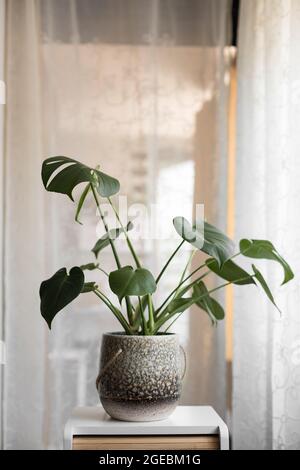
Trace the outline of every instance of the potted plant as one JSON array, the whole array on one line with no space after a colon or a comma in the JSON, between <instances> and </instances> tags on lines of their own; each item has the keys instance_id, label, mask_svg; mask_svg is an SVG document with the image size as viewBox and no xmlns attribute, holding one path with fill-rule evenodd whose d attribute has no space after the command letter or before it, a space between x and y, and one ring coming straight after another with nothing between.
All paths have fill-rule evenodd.
<instances>
[{"instance_id":1,"label":"potted plant","mask_svg":"<svg viewBox=\"0 0 300 470\"><path fill-rule=\"evenodd\" d=\"M97 169L93 169L71 158L60 156L46 159L42 166L42 181L47 191L65 194L73 201L73 188L82 183L86 183L78 202L75 218L76 222L87 197L93 198L104 227L105 232L92 249L96 262L73 267L68 272L65 267L60 269L50 278L42 282L40 287L41 313L50 328L56 314L81 294L89 292L99 298L120 323L123 332L107 333L103 335L99 375L96 382L102 404L110 416L121 420L142 421L163 419L174 410L180 398L182 363L177 335L169 333L169 327L181 314L194 304L208 314L214 325L224 318L224 309L211 294L230 284L242 285L253 284L261 287L271 302L276 306L273 296L261 272L252 263L252 271L248 272L238 265L234 259L239 256L276 261L282 266L284 274L283 285L294 277L291 267L280 255L270 241L242 239L236 253L232 241L218 229L205 221L196 221L193 226L184 217L175 217L172 224L182 240L164 265L156 278L141 262L130 239L131 222L124 226L112 198L120 189L119 181ZM160 305L155 305L153 294L159 287L160 279L185 242L209 256L204 262L189 273L189 263L183 266L182 273L177 285ZM84 271L101 269L97 259L100 251L110 246L117 268L106 274L110 289L116 301L109 298L95 282L85 282ZM123 266L118 254L117 239L123 233L134 264ZM104 201L109 203L119 224L117 228L109 229L102 205ZM210 290L206 287L205 279L210 273L224 280L221 284Z\"/></svg>"}]
</instances>

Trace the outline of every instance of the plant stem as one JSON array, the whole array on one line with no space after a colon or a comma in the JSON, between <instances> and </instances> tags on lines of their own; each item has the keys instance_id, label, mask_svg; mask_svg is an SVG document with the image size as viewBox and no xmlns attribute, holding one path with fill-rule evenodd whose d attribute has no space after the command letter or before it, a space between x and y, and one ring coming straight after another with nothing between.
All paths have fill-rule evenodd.
<instances>
[{"instance_id":1,"label":"plant stem","mask_svg":"<svg viewBox=\"0 0 300 470\"><path fill-rule=\"evenodd\" d=\"M187 292L196 284L205 277L211 273L211 271L207 271L194 280L189 284L187 286L183 287L180 290L179 288L176 294L175 292L174 298L179 297L179 293L181 298L186 292Z\"/></svg>"},{"instance_id":2,"label":"plant stem","mask_svg":"<svg viewBox=\"0 0 300 470\"><path fill-rule=\"evenodd\" d=\"M91 184L91 186L93 194L97 207L98 211L104 226L106 232L108 235L109 230L103 213L95 190L93 184ZM118 269L122 268L121 267L120 259L119 258L113 241L109 236L109 242L112 249L113 253Z\"/></svg>"},{"instance_id":3,"label":"plant stem","mask_svg":"<svg viewBox=\"0 0 300 470\"><path fill-rule=\"evenodd\" d=\"M104 301L106 302L106 304L110 306L113 310L119 312L122 316L122 314L106 295L98 288L97 287L94 291L97 295L98 297L101 296L100 298Z\"/></svg>"},{"instance_id":4,"label":"plant stem","mask_svg":"<svg viewBox=\"0 0 300 470\"><path fill-rule=\"evenodd\" d=\"M177 317L173 320L165 330L164 333L166 333L179 318L184 312L180 312Z\"/></svg>"},{"instance_id":5,"label":"plant stem","mask_svg":"<svg viewBox=\"0 0 300 470\"><path fill-rule=\"evenodd\" d=\"M91 183L91 187L98 211L103 223L106 233L109 234L109 229L106 222L105 217L101 209L101 207L94 187ZM127 295L125 298L127 313L128 319L131 326L132 324L134 319L133 318L132 308L130 299ZM118 269L122 268L121 267L121 263L114 244L114 242L109 236L109 241Z\"/></svg>"},{"instance_id":6,"label":"plant stem","mask_svg":"<svg viewBox=\"0 0 300 470\"><path fill-rule=\"evenodd\" d=\"M148 325L149 323L149 329L151 335L154 329L154 320L153 305L152 301L151 294L147 294L148 307L149 315L149 320Z\"/></svg>"},{"instance_id":7,"label":"plant stem","mask_svg":"<svg viewBox=\"0 0 300 470\"><path fill-rule=\"evenodd\" d=\"M141 300L140 295L138 298L140 309L142 321L142 329L143 335L148 335L146 320L144 315L144 311L141 304Z\"/></svg>"},{"instance_id":8,"label":"plant stem","mask_svg":"<svg viewBox=\"0 0 300 470\"><path fill-rule=\"evenodd\" d=\"M164 266L156 279L156 283L158 283L168 266L173 258L179 250L184 243L186 241L184 240L180 242L180 243L175 250L171 255Z\"/></svg>"},{"instance_id":9,"label":"plant stem","mask_svg":"<svg viewBox=\"0 0 300 470\"><path fill-rule=\"evenodd\" d=\"M126 320L122 314L111 302L102 292L97 289L93 291L97 297L101 299L112 312L121 324L127 334L132 335L133 333L129 325Z\"/></svg>"},{"instance_id":10,"label":"plant stem","mask_svg":"<svg viewBox=\"0 0 300 470\"><path fill-rule=\"evenodd\" d=\"M178 313L177 311L176 313L172 313L168 315L164 315L160 317L160 319L156 322L154 334L156 334L163 324L165 323ZM212 289L205 294L195 297L195 303L204 298L208 296L212 293L233 283L231 282L233 281L229 281L213 289ZM242 278L235 280L235 282L239 282L244 280L249 279L249 276ZM255 274L250 276L251 278L255 277Z\"/></svg>"},{"instance_id":11,"label":"plant stem","mask_svg":"<svg viewBox=\"0 0 300 470\"><path fill-rule=\"evenodd\" d=\"M99 270L108 277L109 275L106 271L98 266L97 269Z\"/></svg>"},{"instance_id":12,"label":"plant stem","mask_svg":"<svg viewBox=\"0 0 300 470\"><path fill-rule=\"evenodd\" d=\"M141 311L144 312L148 302L147 301L147 297L146 295L142 297L141 302L138 303L135 309L134 316L133 328L138 329L141 323L142 316Z\"/></svg>"},{"instance_id":13,"label":"plant stem","mask_svg":"<svg viewBox=\"0 0 300 470\"><path fill-rule=\"evenodd\" d=\"M161 311L168 301L172 296L174 293L174 299L178 293L180 286L184 283L198 271L202 268L206 266L206 264L203 264L197 268L185 278L180 280L179 284L178 285L169 295L165 300L161 306L156 310L155 315L155 319L159 318L161 319L164 317L165 309L162 312ZM200 280L210 273L210 271L208 271L184 288L184 293L186 292L195 284ZM229 259L231 259L236 257L242 253L238 252ZM183 274L185 273L190 260L189 260ZM192 255L193 256L195 252L193 252L191 256L192 259ZM224 286L221 286L217 288L221 288ZM160 315L159 316L160 311L161 313ZM227 285L229 284L224 284Z\"/></svg>"},{"instance_id":14,"label":"plant stem","mask_svg":"<svg viewBox=\"0 0 300 470\"><path fill-rule=\"evenodd\" d=\"M210 274L210 271L207 271L202 275L180 290L179 293L181 294L180 297L181 297L189 290L198 282L209 274ZM168 304L157 317L156 315L156 319L158 318L162 318L164 315L168 307ZM161 312L161 309L165 306L168 301L172 296L172 292L160 307L159 309ZM175 299L178 295L177 293L177 296L175 294L172 300Z\"/></svg>"},{"instance_id":15,"label":"plant stem","mask_svg":"<svg viewBox=\"0 0 300 470\"><path fill-rule=\"evenodd\" d=\"M195 251L192 251L189 257L185 267L181 275L179 282L179 285L182 282L185 276L189 266L197 250L193 250ZM175 297L179 288L177 288L175 294L174 292L174 297Z\"/></svg>"},{"instance_id":16,"label":"plant stem","mask_svg":"<svg viewBox=\"0 0 300 470\"><path fill-rule=\"evenodd\" d=\"M190 257L184 270L178 285L176 289L174 289L170 295L166 300L169 300L170 296L174 293L174 299L180 287L180 286L191 277L198 271L202 268L206 266L206 264L202 264L201 266L197 268L184 279L182 279L186 272L188 266L197 250L196 250L192 252ZM210 273L210 271L209 271L205 273L205 274L198 278L190 284L187 288L191 288L194 284ZM229 259L232 259L236 257L242 253L238 252ZM160 306L156 313L160 310L162 306Z\"/></svg>"},{"instance_id":17,"label":"plant stem","mask_svg":"<svg viewBox=\"0 0 300 470\"><path fill-rule=\"evenodd\" d=\"M197 272L201 269L206 266L206 264L202 264L191 273L178 284L175 289L174 288L171 292L160 307L156 310L156 316L158 315L161 310L167 302L179 288L185 282L190 278Z\"/></svg>"},{"instance_id":18,"label":"plant stem","mask_svg":"<svg viewBox=\"0 0 300 470\"><path fill-rule=\"evenodd\" d=\"M184 269L181 275L179 282L179 285L183 280L189 265L193 257L197 250L195 250L191 252L191 253ZM156 321L159 311L154 311L154 320ZM179 291L179 286L177 286L174 294L174 298L176 296L178 289ZM173 254L174 256L176 252L177 252L182 244L181 243ZM162 270L159 277L162 277L160 276L164 273L163 272ZM171 260L173 256L169 259L168 265ZM158 281L159 279L158 277ZM157 283L157 280L156 281Z\"/></svg>"},{"instance_id":19,"label":"plant stem","mask_svg":"<svg viewBox=\"0 0 300 470\"><path fill-rule=\"evenodd\" d=\"M109 196L108 198L107 198L117 218L117 219L121 226L125 235L126 241L129 249L133 257L136 264L137 268L141 268L141 264L137 255L131 242L126 229L125 229L119 216L118 212L114 206Z\"/></svg>"}]
</instances>

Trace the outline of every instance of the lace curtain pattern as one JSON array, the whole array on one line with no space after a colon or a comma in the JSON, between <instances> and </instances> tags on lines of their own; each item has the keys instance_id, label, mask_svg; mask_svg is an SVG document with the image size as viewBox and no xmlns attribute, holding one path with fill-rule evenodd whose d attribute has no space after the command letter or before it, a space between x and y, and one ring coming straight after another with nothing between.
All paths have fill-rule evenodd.
<instances>
[{"instance_id":1,"label":"lace curtain pattern","mask_svg":"<svg viewBox=\"0 0 300 470\"><path fill-rule=\"evenodd\" d=\"M83 296L56 318L50 334L39 314L38 288L41 281L63 266L79 265L93 260L91 248L103 231L97 220L93 205L87 207L82 217L83 226L74 223L74 206L63 196L44 192L40 178L41 162L46 155L69 155L91 165L100 164L104 171L120 179L122 195L128 195L128 204L158 204L162 211L154 215L154 224L159 228L172 227L172 217L182 211L191 219L193 202L207 203L207 217L224 225L226 178L226 88L224 80L226 66L223 54L227 33L227 1L159 1L29 0L23 1L7 0L7 76L8 98L7 110L5 272L5 326L7 361L5 369L4 424L4 448L61 448L64 424L74 406L99 404L94 382L97 372L101 333L120 329L112 316L90 295ZM213 330L204 314L198 310L182 316L174 329L180 336L188 356L188 368L183 403L213 403L220 413L225 413L225 374L223 329ZM157 274L163 259L168 258L176 241L169 240L168 233L163 240L138 240L138 250L145 264ZM172 286L180 274L183 260L190 254L187 249L169 269L162 281L161 295ZM109 271L115 268L109 251L103 251L100 264ZM119 244L123 264L132 262L121 239ZM207 183L207 192L199 193L200 180Z\"/></svg>"},{"instance_id":2,"label":"lace curtain pattern","mask_svg":"<svg viewBox=\"0 0 300 470\"><path fill-rule=\"evenodd\" d=\"M270 239L290 262L295 272L295 280L285 287L274 291L282 312L281 317L270 303L266 301L250 288L240 289L235 294L233 397L233 443L235 449L300 449L300 343L299 290L298 279L300 264L299 182L300 172L299 156L300 138L298 118L300 109L300 69L299 52L300 30L300 5L298 1L275 0L242 1L239 30L238 59L237 167L236 176L236 239L243 236ZM281 274L275 266L264 270L270 286Z\"/></svg>"}]
</instances>

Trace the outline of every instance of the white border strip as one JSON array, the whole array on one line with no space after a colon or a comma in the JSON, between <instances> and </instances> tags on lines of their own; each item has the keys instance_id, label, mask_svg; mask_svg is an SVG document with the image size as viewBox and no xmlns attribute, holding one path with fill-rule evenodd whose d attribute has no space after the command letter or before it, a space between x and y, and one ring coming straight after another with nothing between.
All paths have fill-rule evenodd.
<instances>
[{"instance_id":1,"label":"white border strip","mask_svg":"<svg viewBox=\"0 0 300 470\"><path fill-rule=\"evenodd\" d=\"M0 269L2 272L3 262L3 243L4 221L4 194L3 190L4 172L4 114L5 92L5 81L4 83L5 72L5 0L0 0ZM4 367L1 363L5 363L3 356L0 362L0 448L2 448L3 438L3 431L2 427L3 419L2 412L3 414L3 371ZM3 326L3 284L1 280L0 285L0 336L2 353L4 354L4 349L5 345L2 340L4 331ZM1 271L0 279L2 279L2 273Z\"/></svg>"}]
</instances>

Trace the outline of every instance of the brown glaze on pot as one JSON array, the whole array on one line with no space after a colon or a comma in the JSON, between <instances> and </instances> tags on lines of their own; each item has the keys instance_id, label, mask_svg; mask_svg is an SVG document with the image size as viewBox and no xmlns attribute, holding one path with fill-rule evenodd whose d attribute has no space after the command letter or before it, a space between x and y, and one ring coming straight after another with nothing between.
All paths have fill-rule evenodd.
<instances>
[{"instance_id":1,"label":"brown glaze on pot","mask_svg":"<svg viewBox=\"0 0 300 470\"><path fill-rule=\"evenodd\" d=\"M164 419L172 413L176 407L180 398L181 386L182 363L179 344L177 335L173 334L150 336L132 336L119 333L108 333L103 335L100 362L100 370L97 382L97 387L102 405L108 414L115 419L130 421L148 421Z\"/></svg>"}]
</instances>

